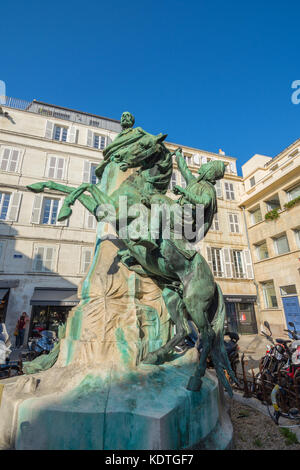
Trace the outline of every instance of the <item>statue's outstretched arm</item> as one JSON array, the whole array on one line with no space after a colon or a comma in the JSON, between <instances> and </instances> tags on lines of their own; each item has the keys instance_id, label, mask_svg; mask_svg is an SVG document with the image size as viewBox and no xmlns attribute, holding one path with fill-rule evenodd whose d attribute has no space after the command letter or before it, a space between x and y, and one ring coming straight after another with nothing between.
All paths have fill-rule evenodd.
<instances>
[{"instance_id":1,"label":"statue's outstretched arm","mask_svg":"<svg viewBox=\"0 0 300 470\"><path fill-rule=\"evenodd\" d=\"M181 150L180 148L180 150L176 150L175 155L176 153L176 161L180 172L183 176L187 184L191 183L196 181L196 178L189 169L185 161L184 157L182 157Z\"/></svg>"}]
</instances>

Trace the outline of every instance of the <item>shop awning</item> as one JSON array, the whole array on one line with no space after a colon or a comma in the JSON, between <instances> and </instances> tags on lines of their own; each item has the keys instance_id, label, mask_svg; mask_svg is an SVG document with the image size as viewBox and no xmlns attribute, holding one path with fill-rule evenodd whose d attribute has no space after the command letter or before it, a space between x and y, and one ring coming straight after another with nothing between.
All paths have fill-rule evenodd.
<instances>
[{"instance_id":1,"label":"shop awning","mask_svg":"<svg viewBox=\"0 0 300 470\"><path fill-rule=\"evenodd\" d=\"M46 306L44 305L61 306L74 306L78 304L79 300L77 296L77 289L49 289L35 288L33 296L30 303L32 305L39 305Z\"/></svg>"},{"instance_id":2,"label":"shop awning","mask_svg":"<svg viewBox=\"0 0 300 470\"><path fill-rule=\"evenodd\" d=\"M10 289L1 289L0 287L0 300L2 300L5 296L9 290Z\"/></svg>"}]
</instances>

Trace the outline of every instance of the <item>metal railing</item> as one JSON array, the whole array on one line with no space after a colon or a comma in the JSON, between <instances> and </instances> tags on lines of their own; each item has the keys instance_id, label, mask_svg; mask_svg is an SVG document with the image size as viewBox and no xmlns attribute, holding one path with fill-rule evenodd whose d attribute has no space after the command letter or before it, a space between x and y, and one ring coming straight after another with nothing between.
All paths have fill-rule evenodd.
<instances>
[{"instance_id":1,"label":"metal railing","mask_svg":"<svg viewBox=\"0 0 300 470\"><path fill-rule=\"evenodd\" d=\"M35 113L45 117L57 119L62 119L96 128L104 129L116 132L121 132L121 127L119 122L108 118L104 118L95 115L69 109L58 106L48 104L34 100L32 101L28 101L16 98L6 96L2 97L2 105L11 108Z\"/></svg>"}]
</instances>

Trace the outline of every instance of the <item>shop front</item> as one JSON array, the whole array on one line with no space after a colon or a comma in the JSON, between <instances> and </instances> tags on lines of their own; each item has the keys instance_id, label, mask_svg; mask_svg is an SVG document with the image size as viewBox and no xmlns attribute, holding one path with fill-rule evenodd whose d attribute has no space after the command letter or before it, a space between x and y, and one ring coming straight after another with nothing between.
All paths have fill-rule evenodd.
<instances>
[{"instance_id":1,"label":"shop front","mask_svg":"<svg viewBox=\"0 0 300 470\"><path fill-rule=\"evenodd\" d=\"M37 335L41 330L49 330L54 331L57 336L59 326L63 325L66 321L70 310L79 303L79 299L77 297L77 289L63 289L51 288L47 289L43 288L35 288L33 296L30 303L32 307L31 320L29 330L29 338Z\"/></svg>"},{"instance_id":2,"label":"shop front","mask_svg":"<svg viewBox=\"0 0 300 470\"><path fill-rule=\"evenodd\" d=\"M258 297L250 295L249 296L243 295L239 296L235 295L224 295L224 298L226 310L226 326L227 330L241 334L257 334L258 332L254 306Z\"/></svg>"}]
</instances>

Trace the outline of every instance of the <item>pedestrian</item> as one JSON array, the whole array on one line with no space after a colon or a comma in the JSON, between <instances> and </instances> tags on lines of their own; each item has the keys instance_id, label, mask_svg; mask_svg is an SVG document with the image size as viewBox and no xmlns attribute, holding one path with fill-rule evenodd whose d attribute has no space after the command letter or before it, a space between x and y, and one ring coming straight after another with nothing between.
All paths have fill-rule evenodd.
<instances>
[{"instance_id":1,"label":"pedestrian","mask_svg":"<svg viewBox=\"0 0 300 470\"><path fill-rule=\"evenodd\" d=\"M22 346L24 341L25 331L27 324L29 321L29 317L26 312L23 312L20 317L17 323L16 328L14 334L16 337L16 348L20 348Z\"/></svg>"}]
</instances>

